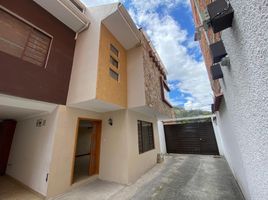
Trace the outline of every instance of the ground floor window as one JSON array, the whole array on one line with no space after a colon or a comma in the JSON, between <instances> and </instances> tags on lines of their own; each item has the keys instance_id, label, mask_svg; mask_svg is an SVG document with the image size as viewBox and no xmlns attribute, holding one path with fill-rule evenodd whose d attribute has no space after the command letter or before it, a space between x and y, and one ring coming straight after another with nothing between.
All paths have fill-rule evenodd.
<instances>
[{"instance_id":1,"label":"ground floor window","mask_svg":"<svg viewBox=\"0 0 268 200\"><path fill-rule=\"evenodd\" d=\"M139 149L139 153L141 154L145 152L149 151L155 148L154 141L153 124L153 123L142 121L138 120L138 135Z\"/></svg>"}]
</instances>

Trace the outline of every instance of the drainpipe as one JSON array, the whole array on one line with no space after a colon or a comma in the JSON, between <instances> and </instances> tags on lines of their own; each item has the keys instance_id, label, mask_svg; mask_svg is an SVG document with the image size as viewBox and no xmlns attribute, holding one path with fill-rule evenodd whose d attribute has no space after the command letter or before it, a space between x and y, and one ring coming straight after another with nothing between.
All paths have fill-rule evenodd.
<instances>
[{"instance_id":1,"label":"drainpipe","mask_svg":"<svg viewBox=\"0 0 268 200\"><path fill-rule=\"evenodd\" d=\"M90 24L90 22L87 22L84 27L82 27L77 33L76 31L75 40L77 40L79 34L88 28Z\"/></svg>"},{"instance_id":2,"label":"drainpipe","mask_svg":"<svg viewBox=\"0 0 268 200\"><path fill-rule=\"evenodd\" d=\"M197 0L193 0L195 6L198 14L199 19L201 23L201 27L203 24L203 18L202 17L200 8L198 3ZM207 33L205 29L204 31L205 37L208 45L209 47L210 43L209 38Z\"/></svg>"}]
</instances>

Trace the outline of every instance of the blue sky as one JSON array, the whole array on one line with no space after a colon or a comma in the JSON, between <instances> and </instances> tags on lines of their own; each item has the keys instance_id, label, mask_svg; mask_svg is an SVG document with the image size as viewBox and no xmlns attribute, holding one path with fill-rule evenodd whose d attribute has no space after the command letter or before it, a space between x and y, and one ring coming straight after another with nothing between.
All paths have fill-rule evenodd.
<instances>
[{"instance_id":1,"label":"blue sky","mask_svg":"<svg viewBox=\"0 0 268 200\"><path fill-rule=\"evenodd\" d=\"M168 73L169 84L171 88L170 96L170 100L173 105L183 107L188 110L195 109L210 110L210 105L212 102L212 93L208 79L206 70L198 43L193 41L194 27L189 0L123 0L121 1L128 10L133 19L136 23L138 27L142 27L146 31L154 45L167 69ZM93 6L108 3L118 2L115 0L81 0L88 6Z\"/></svg>"}]
</instances>

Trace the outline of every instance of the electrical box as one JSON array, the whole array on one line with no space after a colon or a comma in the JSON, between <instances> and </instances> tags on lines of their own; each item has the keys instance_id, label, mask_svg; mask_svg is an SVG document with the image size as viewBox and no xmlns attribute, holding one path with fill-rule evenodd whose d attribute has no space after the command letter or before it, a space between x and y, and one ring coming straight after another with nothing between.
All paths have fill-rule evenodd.
<instances>
[{"instance_id":1,"label":"electrical box","mask_svg":"<svg viewBox=\"0 0 268 200\"><path fill-rule=\"evenodd\" d=\"M216 0L207 6L207 10L209 14L210 18L210 23L212 27L214 33L217 33L223 30L232 26L233 19L234 15L234 11L231 5L228 0Z\"/></svg>"},{"instance_id":2,"label":"electrical box","mask_svg":"<svg viewBox=\"0 0 268 200\"><path fill-rule=\"evenodd\" d=\"M212 66L211 67L211 71L212 79L215 80L222 78L223 78L223 73L221 69L221 65L220 64L216 64Z\"/></svg>"},{"instance_id":3,"label":"electrical box","mask_svg":"<svg viewBox=\"0 0 268 200\"><path fill-rule=\"evenodd\" d=\"M223 42L220 39L220 41L210 45L210 50L213 62L213 64L216 63L220 62L222 58L224 58L227 54L227 53L224 46Z\"/></svg>"}]
</instances>

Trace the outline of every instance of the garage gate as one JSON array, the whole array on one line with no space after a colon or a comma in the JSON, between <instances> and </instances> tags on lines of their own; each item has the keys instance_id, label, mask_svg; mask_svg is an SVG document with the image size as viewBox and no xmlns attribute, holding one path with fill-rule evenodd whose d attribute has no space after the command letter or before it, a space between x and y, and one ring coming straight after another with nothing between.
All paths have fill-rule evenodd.
<instances>
[{"instance_id":1,"label":"garage gate","mask_svg":"<svg viewBox=\"0 0 268 200\"><path fill-rule=\"evenodd\" d=\"M216 155L219 155L219 153L213 127L211 122L193 122L195 123L174 124L164 125L166 144L167 148L167 153L190 154Z\"/></svg>"}]
</instances>

